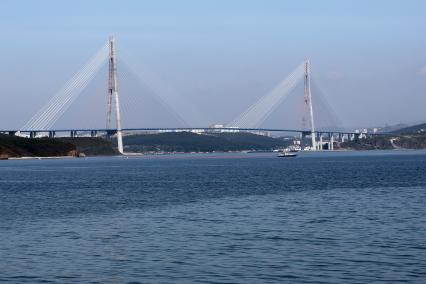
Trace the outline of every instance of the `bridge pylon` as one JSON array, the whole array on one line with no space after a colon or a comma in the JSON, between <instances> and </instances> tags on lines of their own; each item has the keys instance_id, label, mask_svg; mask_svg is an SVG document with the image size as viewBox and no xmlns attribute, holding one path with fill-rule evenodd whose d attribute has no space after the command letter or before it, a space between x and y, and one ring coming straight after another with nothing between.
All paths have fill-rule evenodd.
<instances>
[{"instance_id":1,"label":"bridge pylon","mask_svg":"<svg viewBox=\"0 0 426 284\"><path fill-rule=\"evenodd\" d=\"M116 54L115 41L114 37L109 37L109 65L108 88L108 99L107 122L107 129L111 129L111 117L113 101L114 101L115 109L116 126L117 132L116 131L118 150L122 155L124 153L122 135L121 118L119 98L118 92L117 79L117 69Z\"/></svg>"},{"instance_id":2,"label":"bridge pylon","mask_svg":"<svg viewBox=\"0 0 426 284\"><path fill-rule=\"evenodd\" d=\"M312 149L315 150L318 148L315 137L315 127L314 122L313 107L311 90L310 75L310 61L306 59L304 69L304 97L305 105L308 107L309 111L310 120L311 134L311 139Z\"/></svg>"}]
</instances>

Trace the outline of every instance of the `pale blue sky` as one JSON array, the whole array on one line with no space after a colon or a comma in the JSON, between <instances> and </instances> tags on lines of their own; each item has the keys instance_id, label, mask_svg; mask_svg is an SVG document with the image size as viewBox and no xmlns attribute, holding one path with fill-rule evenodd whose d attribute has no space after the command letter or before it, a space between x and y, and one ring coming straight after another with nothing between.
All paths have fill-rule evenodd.
<instances>
[{"instance_id":1,"label":"pale blue sky","mask_svg":"<svg viewBox=\"0 0 426 284\"><path fill-rule=\"evenodd\" d=\"M22 126L43 103L56 92L113 33L117 37L118 48L130 54L178 94L193 103L205 117L199 119L201 124L230 121L258 98L271 89L305 58L311 58L313 75L341 120L347 126L367 126L426 120L426 1L420 1L259 1L189 1L56 1L42 0L38 1L2 0L0 10L1 61L0 71L3 88L0 128L13 128ZM105 109L101 105L99 113Z\"/></svg>"}]
</instances>

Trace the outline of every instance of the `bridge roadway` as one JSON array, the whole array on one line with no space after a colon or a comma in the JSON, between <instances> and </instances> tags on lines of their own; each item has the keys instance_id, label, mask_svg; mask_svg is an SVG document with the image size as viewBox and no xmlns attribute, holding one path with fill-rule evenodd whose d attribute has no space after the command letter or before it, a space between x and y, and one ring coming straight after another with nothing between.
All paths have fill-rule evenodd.
<instances>
[{"instance_id":1,"label":"bridge roadway","mask_svg":"<svg viewBox=\"0 0 426 284\"><path fill-rule=\"evenodd\" d=\"M303 135L310 135L310 130L288 129L266 128L246 128L224 127L219 128L201 127L183 127L169 128L161 127L159 128L123 128L122 132L160 132L186 131L215 132L221 131L232 132L276 132L299 133ZM0 133L4 133L14 135L19 132L22 133L26 133L30 135L30 137L35 137L39 133L49 133L49 137L55 137L57 133L70 133L71 138L77 136L77 133L91 133L91 136L95 136L99 133L105 133L110 136L116 134L117 129L105 129L107 128L91 129L82 128L80 129L52 129L46 130L42 129L38 130L0 130ZM382 135L375 133L361 133L346 131L324 130L319 130L314 132L318 135L349 135L358 136L362 134L370 136L373 135Z\"/></svg>"}]
</instances>

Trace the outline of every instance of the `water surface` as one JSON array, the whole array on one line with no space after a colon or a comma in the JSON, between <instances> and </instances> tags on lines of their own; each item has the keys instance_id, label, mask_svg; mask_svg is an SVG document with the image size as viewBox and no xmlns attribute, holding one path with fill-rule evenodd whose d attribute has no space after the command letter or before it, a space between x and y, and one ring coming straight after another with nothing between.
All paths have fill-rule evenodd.
<instances>
[{"instance_id":1,"label":"water surface","mask_svg":"<svg viewBox=\"0 0 426 284\"><path fill-rule=\"evenodd\" d=\"M227 154L152 156L125 159L121 157L55 160L0 161L0 282L19 283L241 283L426 283L426 151L384 151L380 152L303 153L294 159L276 158L274 154Z\"/></svg>"}]
</instances>

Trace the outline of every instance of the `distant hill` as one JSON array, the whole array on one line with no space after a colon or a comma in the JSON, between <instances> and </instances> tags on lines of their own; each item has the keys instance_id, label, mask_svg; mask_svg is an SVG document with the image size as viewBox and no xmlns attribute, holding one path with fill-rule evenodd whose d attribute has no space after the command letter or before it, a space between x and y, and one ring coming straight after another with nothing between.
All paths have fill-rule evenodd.
<instances>
[{"instance_id":1,"label":"distant hill","mask_svg":"<svg viewBox=\"0 0 426 284\"><path fill-rule=\"evenodd\" d=\"M13 157L44 157L67 156L75 155L79 153L83 153L87 155L114 155L118 153L113 148L111 142L100 138L83 137L75 138L38 138L32 139L15 136L0 134L0 155L2 158Z\"/></svg>"},{"instance_id":2,"label":"distant hill","mask_svg":"<svg viewBox=\"0 0 426 284\"><path fill-rule=\"evenodd\" d=\"M119 155L118 151L112 146L112 142L103 138L99 137L73 137L75 138L67 137L57 138L54 139L62 142L69 143L75 146L75 149L79 152L83 153L88 156L104 156Z\"/></svg>"},{"instance_id":3,"label":"distant hill","mask_svg":"<svg viewBox=\"0 0 426 284\"><path fill-rule=\"evenodd\" d=\"M38 157L57 156L68 156L70 152L76 149L76 148L73 144L63 141L45 138L37 139L32 139L14 136L6 135L0 135L0 155L3 157L22 157L24 156L29 157L40 156Z\"/></svg>"},{"instance_id":4,"label":"distant hill","mask_svg":"<svg viewBox=\"0 0 426 284\"><path fill-rule=\"evenodd\" d=\"M280 139L249 133L238 132L236 133L209 133L197 134L189 132L166 132L168 133L128 135L123 138L126 151L143 152L156 152L160 151L171 152L201 152L224 151L259 150L270 150L287 146L289 142Z\"/></svg>"},{"instance_id":5,"label":"distant hill","mask_svg":"<svg viewBox=\"0 0 426 284\"><path fill-rule=\"evenodd\" d=\"M399 130L404 128L409 127L409 124L405 124L401 123L400 124L392 125L385 126L380 128L379 133L392 133Z\"/></svg>"},{"instance_id":6,"label":"distant hill","mask_svg":"<svg viewBox=\"0 0 426 284\"><path fill-rule=\"evenodd\" d=\"M413 126L406 127L392 131L391 133L398 134L425 134L426 132L426 123L422 123L422 124L413 125Z\"/></svg>"},{"instance_id":7,"label":"distant hill","mask_svg":"<svg viewBox=\"0 0 426 284\"><path fill-rule=\"evenodd\" d=\"M414 125L404 127L390 131L385 131L383 135L368 137L364 139L358 139L351 141L346 141L338 146L343 149L364 150L371 150L378 149L382 150L389 149L426 149L426 123L422 123Z\"/></svg>"},{"instance_id":8,"label":"distant hill","mask_svg":"<svg viewBox=\"0 0 426 284\"><path fill-rule=\"evenodd\" d=\"M357 139L350 141L346 141L342 143L340 143L339 148L343 149L358 150L388 150L395 149L395 148L391 141L392 137L384 136L372 136L374 137L370 137L363 139Z\"/></svg>"}]
</instances>

